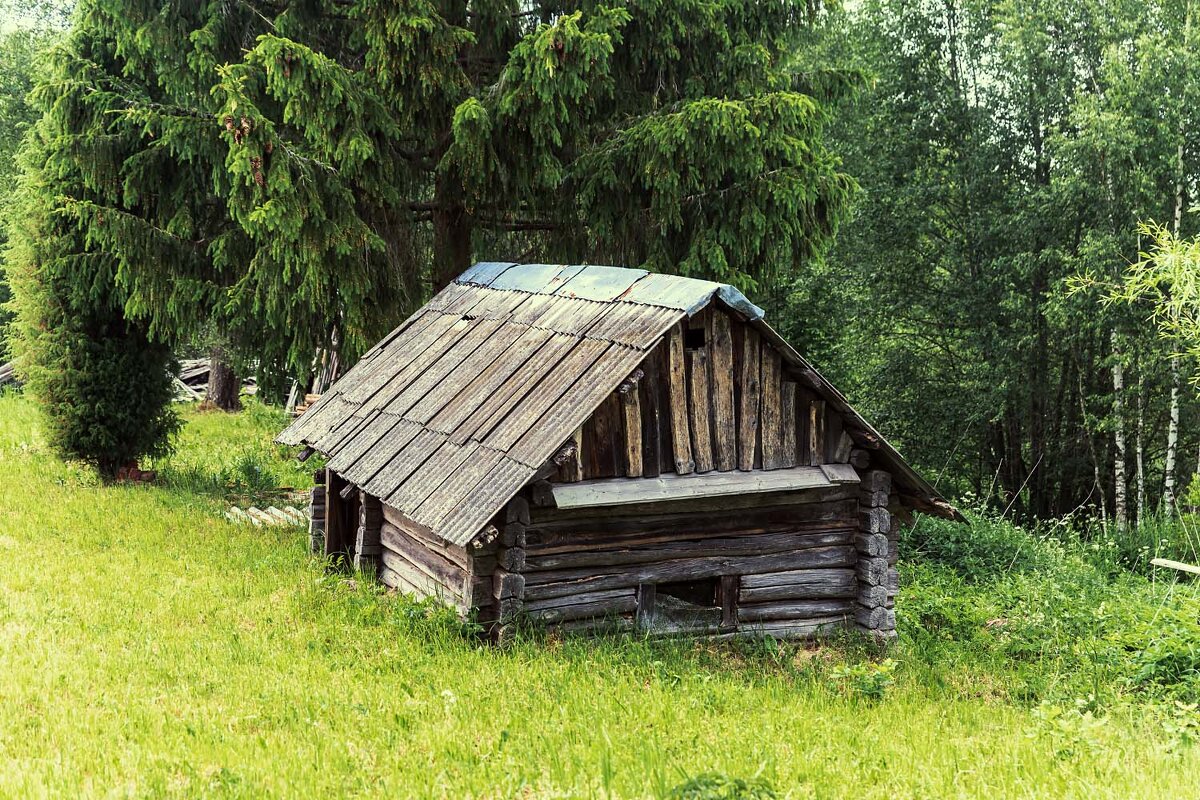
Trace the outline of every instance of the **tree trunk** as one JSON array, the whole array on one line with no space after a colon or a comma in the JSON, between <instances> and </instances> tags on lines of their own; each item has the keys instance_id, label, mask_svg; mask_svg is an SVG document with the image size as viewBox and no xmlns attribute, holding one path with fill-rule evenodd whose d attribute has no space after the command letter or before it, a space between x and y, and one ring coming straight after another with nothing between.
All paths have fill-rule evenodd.
<instances>
[{"instance_id":1,"label":"tree trunk","mask_svg":"<svg viewBox=\"0 0 1200 800\"><path fill-rule=\"evenodd\" d=\"M1180 390L1181 372L1177 355L1172 355L1170 360L1171 382L1168 434L1164 468L1165 470L1163 500L1164 514L1174 515L1176 506L1176 457L1179 435L1180 409Z\"/></svg>"},{"instance_id":2,"label":"tree trunk","mask_svg":"<svg viewBox=\"0 0 1200 800\"><path fill-rule=\"evenodd\" d=\"M436 293L446 286L471 266L473 250L471 241L472 221L470 216L462 205L456 191L443 180L439 182L436 192L435 204L437 208L432 214L434 238L434 258L433 289Z\"/></svg>"},{"instance_id":3,"label":"tree trunk","mask_svg":"<svg viewBox=\"0 0 1200 800\"><path fill-rule=\"evenodd\" d=\"M217 346L210 351L210 371L204 403L205 406L228 412L241 410L240 396L240 382L236 374L228 362L226 353L223 347Z\"/></svg>"},{"instance_id":4,"label":"tree trunk","mask_svg":"<svg viewBox=\"0 0 1200 800\"><path fill-rule=\"evenodd\" d=\"M1125 530L1128 517L1126 493L1126 442L1123 395L1125 388L1123 364L1117 333L1113 331L1110 337L1113 361L1112 370L1115 459L1114 460L1114 521L1117 531Z\"/></svg>"},{"instance_id":5,"label":"tree trunk","mask_svg":"<svg viewBox=\"0 0 1200 800\"><path fill-rule=\"evenodd\" d=\"M1137 419L1135 435L1135 454L1137 494L1136 525L1140 528L1143 523L1146 505L1146 487L1144 465L1144 441L1145 407L1144 380L1141 369L1139 369L1137 404Z\"/></svg>"}]
</instances>

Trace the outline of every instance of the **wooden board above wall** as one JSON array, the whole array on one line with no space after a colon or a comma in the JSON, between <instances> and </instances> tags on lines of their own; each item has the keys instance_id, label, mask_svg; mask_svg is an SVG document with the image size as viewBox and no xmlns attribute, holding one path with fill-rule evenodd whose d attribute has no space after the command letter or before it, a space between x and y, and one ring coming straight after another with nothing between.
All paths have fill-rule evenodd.
<instances>
[{"instance_id":1,"label":"wooden board above wall","mask_svg":"<svg viewBox=\"0 0 1200 800\"><path fill-rule=\"evenodd\" d=\"M598 407L579 432L579 470L570 465L550 478L557 482L623 477L654 477L660 474L706 474L735 471L770 470L848 462L849 449L840 416L815 392L804 376L792 370L778 351L735 312L711 307L669 330L632 375Z\"/></svg>"}]
</instances>

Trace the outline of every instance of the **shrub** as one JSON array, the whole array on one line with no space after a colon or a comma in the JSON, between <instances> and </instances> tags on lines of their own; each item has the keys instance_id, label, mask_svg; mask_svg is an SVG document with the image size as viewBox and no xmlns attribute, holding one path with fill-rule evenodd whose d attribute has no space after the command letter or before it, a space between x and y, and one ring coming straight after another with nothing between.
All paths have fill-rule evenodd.
<instances>
[{"instance_id":1,"label":"shrub","mask_svg":"<svg viewBox=\"0 0 1200 800\"><path fill-rule=\"evenodd\" d=\"M761 779L746 780L738 778L732 778L716 773L706 773L689 779L670 790L667 796L668 800L774 800L778 795L769 783Z\"/></svg>"}]
</instances>

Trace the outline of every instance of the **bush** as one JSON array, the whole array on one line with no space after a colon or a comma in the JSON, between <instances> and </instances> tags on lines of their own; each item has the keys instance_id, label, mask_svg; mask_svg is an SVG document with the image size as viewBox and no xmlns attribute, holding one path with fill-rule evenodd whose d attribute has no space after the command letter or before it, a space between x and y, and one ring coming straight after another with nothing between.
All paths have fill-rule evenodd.
<instances>
[{"instance_id":1,"label":"bush","mask_svg":"<svg viewBox=\"0 0 1200 800\"><path fill-rule=\"evenodd\" d=\"M102 255L70 252L75 236L49 236L35 243L28 243L8 265L12 266L18 318L14 348L27 390L37 401L43 415L48 444L60 455L93 464L105 478L114 476L120 466L167 453L180 422L170 407L173 393L170 349L149 340L143 327L124 319L118 298L111 287L96 289L97 284L112 277L103 270L96 276L87 269L105 260Z\"/></svg>"}]
</instances>

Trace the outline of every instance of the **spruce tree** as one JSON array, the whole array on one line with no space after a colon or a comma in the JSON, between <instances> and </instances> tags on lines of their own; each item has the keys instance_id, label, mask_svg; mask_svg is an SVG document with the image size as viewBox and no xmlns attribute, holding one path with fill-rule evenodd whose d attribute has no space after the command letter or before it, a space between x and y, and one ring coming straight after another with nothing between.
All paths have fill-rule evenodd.
<instances>
[{"instance_id":1,"label":"spruce tree","mask_svg":"<svg viewBox=\"0 0 1200 800\"><path fill-rule=\"evenodd\" d=\"M114 54L105 45L81 36L73 38L74 56L56 60L35 100L44 113L25 144L22 174L6 256L17 312L14 347L22 374L43 411L50 445L62 455L92 463L105 477L113 477L121 466L167 452L179 422L170 407L172 392L172 355L167 345L150 340L145 324L127 319L123 308L127 299L115 277L121 266L118 258L98 245L92 229L107 222L101 215L86 221L63 210L65 196L75 203L93 203L113 176L102 161L90 164L76 153L105 150L113 144L96 133L96 115L104 113L102 106L64 101L43 87L77 82L81 64L104 65Z\"/></svg>"},{"instance_id":2,"label":"spruce tree","mask_svg":"<svg viewBox=\"0 0 1200 800\"><path fill-rule=\"evenodd\" d=\"M853 187L821 140L825 111L792 68L789 52L819 9L775 0L700 0L554 4L404 0L318 0L232 3L189 0L81 0L64 63L72 78L45 84L46 108L89 108L66 151L87 191L62 191L53 207L87 232L87 244L110 257L127 318L144 322L154 340L178 342L215 330L233 353L258 362L262 374L305 374L317 348L336 341L347 362L372 344L400 315L479 258L607 262L753 284L785 278L798 260L818 254L830 239ZM105 43L106 59L95 59L79 45L84 41Z\"/></svg>"}]
</instances>

